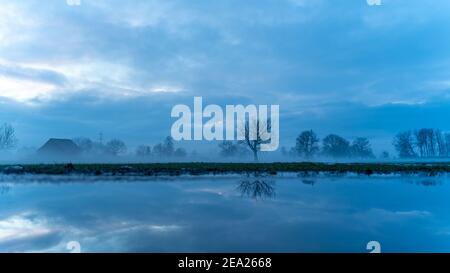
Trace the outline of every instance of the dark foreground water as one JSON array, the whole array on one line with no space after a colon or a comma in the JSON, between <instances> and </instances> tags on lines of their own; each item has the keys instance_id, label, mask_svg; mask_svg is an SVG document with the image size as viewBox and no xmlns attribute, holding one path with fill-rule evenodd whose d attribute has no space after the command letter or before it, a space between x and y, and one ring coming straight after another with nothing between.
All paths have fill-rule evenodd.
<instances>
[{"instance_id":1,"label":"dark foreground water","mask_svg":"<svg viewBox=\"0 0 450 273\"><path fill-rule=\"evenodd\" d=\"M79 242L82 252L368 252L366 248L368 241L379 241L382 252L450 252L450 179L443 177L426 178L416 177L326 177L304 178L291 175L287 177L264 178L222 177L207 177L143 180L135 181L129 179L114 181L108 179L98 180L69 177L62 178L38 177L2 177L0 184L0 252L68 252L67 247L69 242L77 247Z\"/></svg>"}]
</instances>

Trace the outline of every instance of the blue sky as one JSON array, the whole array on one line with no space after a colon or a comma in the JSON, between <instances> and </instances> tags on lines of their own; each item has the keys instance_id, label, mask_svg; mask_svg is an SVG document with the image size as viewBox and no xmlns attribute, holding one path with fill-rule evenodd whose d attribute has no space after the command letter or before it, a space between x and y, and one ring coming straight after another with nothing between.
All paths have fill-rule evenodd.
<instances>
[{"instance_id":1,"label":"blue sky","mask_svg":"<svg viewBox=\"0 0 450 273\"><path fill-rule=\"evenodd\" d=\"M329 133L338 133L350 139L360 135L370 138L376 151L391 150L392 136L400 130L421 127L437 127L449 132L450 100L450 2L446 0L425 1L383 0L381 6L369 6L365 0L299 0L157 1L81 0L81 6L68 6L65 0L34 1L30 0L0 1L0 121L15 125L20 146L39 146L50 137L69 137L86 136L95 139L101 131L105 138L122 138L132 146L145 143L154 144L170 133L171 124L170 111L173 105L181 103L192 105L194 96L203 96L205 103L224 104L280 104L281 146L290 146L299 132L304 129L315 129L321 137Z\"/></svg>"}]
</instances>

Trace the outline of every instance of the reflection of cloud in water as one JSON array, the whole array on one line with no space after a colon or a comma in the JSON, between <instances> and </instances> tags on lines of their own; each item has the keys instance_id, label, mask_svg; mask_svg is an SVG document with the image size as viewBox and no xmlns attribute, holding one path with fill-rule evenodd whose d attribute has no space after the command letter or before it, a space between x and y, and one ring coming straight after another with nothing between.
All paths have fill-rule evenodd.
<instances>
[{"instance_id":1,"label":"reflection of cloud in water","mask_svg":"<svg viewBox=\"0 0 450 273\"><path fill-rule=\"evenodd\" d=\"M404 177L406 176L402 177L402 181L409 184L413 184L421 186L441 186L443 183L444 177L440 176L430 177L416 176L418 177L412 176Z\"/></svg>"},{"instance_id":2,"label":"reflection of cloud in water","mask_svg":"<svg viewBox=\"0 0 450 273\"><path fill-rule=\"evenodd\" d=\"M129 241L135 236L146 242L140 242L145 245L155 243L156 245L161 236L172 236L183 229L183 226L172 224L150 224L144 221L132 221L115 219L117 220L110 222L105 219L104 223L94 228L88 228L82 223L73 223L70 218L61 217L50 221L42 217L38 217L30 213L23 213L18 215L14 215L0 220L0 252L67 252L66 246L67 242L74 240L79 241L83 247L83 252L98 251L122 251L123 247L129 245Z\"/></svg>"},{"instance_id":3,"label":"reflection of cloud in water","mask_svg":"<svg viewBox=\"0 0 450 273\"><path fill-rule=\"evenodd\" d=\"M160 232L167 232L179 230L181 227L177 225L150 225L149 228L151 231Z\"/></svg>"},{"instance_id":4,"label":"reflection of cloud in water","mask_svg":"<svg viewBox=\"0 0 450 273\"><path fill-rule=\"evenodd\" d=\"M51 230L48 225L44 220L32 217L25 215L17 215L4 219L0 220L0 243L7 241L27 238L41 236L49 234Z\"/></svg>"},{"instance_id":5,"label":"reflection of cloud in water","mask_svg":"<svg viewBox=\"0 0 450 273\"><path fill-rule=\"evenodd\" d=\"M371 229L381 228L390 224L398 223L402 223L413 220L424 219L433 216L431 212L423 210L409 210L403 211L389 210L377 208L373 208L364 211L360 211L350 216L355 223L360 223L360 225L366 228Z\"/></svg>"},{"instance_id":6,"label":"reflection of cloud in water","mask_svg":"<svg viewBox=\"0 0 450 273\"><path fill-rule=\"evenodd\" d=\"M407 244L411 238L418 238L425 247L433 238L428 231L435 228L436 219L448 221L443 212L448 211L447 203L439 197L447 196L449 189L445 183L437 190L414 187L404 183L392 183L384 178L368 178L351 177L338 183L328 178L304 178L319 181L314 187L302 185L300 178L277 178L276 193L278 198L264 202L253 202L252 198L258 199L275 196L275 183L268 177L203 178L176 178L175 182L135 183L91 183L33 184L13 185L14 195L10 194L0 199L2 210L0 214L0 251L68 252L65 247L68 241L80 241L83 252L248 252L273 251L277 252L322 251L364 251L368 239L379 239L393 250L398 246L415 250L421 250ZM237 179L246 179L237 186ZM19 234L29 234L21 239ZM17 213L17 211L34 213ZM389 178L394 181L399 178Z\"/></svg>"},{"instance_id":7,"label":"reflection of cloud in water","mask_svg":"<svg viewBox=\"0 0 450 273\"><path fill-rule=\"evenodd\" d=\"M224 193L227 189L224 190L219 188L200 188L198 189L188 189L184 191L187 192L198 192L209 193L216 194L222 196L224 195Z\"/></svg>"},{"instance_id":8,"label":"reflection of cloud in water","mask_svg":"<svg viewBox=\"0 0 450 273\"><path fill-rule=\"evenodd\" d=\"M392 221L401 220L400 217L407 218L417 218L426 217L431 215L431 213L427 211L418 210L400 211L394 211L383 209L373 208L365 212L366 216L378 221L382 222L383 221Z\"/></svg>"},{"instance_id":9,"label":"reflection of cloud in water","mask_svg":"<svg viewBox=\"0 0 450 273\"><path fill-rule=\"evenodd\" d=\"M61 236L58 229L53 228L45 218L35 216L34 214L28 213L21 213L23 214L14 215L0 220L0 252L24 252L41 251L39 250L50 248L59 243Z\"/></svg>"},{"instance_id":10,"label":"reflection of cloud in water","mask_svg":"<svg viewBox=\"0 0 450 273\"><path fill-rule=\"evenodd\" d=\"M120 221L106 225L85 232L81 237L80 242L83 246L84 252L120 252L124 251L129 252L137 252L148 251L151 249L162 249L167 246L167 240L171 241L174 237L176 241L182 234L184 227L179 225L171 224L149 224L145 222L129 221Z\"/></svg>"}]
</instances>

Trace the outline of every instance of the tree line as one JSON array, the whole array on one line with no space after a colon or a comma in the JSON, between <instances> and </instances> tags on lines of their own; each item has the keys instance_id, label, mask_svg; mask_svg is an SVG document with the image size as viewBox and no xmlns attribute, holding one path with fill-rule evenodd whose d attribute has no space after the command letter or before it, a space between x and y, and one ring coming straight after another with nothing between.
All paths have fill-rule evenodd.
<instances>
[{"instance_id":1,"label":"tree line","mask_svg":"<svg viewBox=\"0 0 450 273\"><path fill-rule=\"evenodd\" d=\"M371 159L375 158L369 139L364 137L357 137L350 141L341 136L334 134L329 134L321 140L313 130L307 130L300 133L297 137L294 146L289 149L282 147L281 152L284 156L299 157L309 160L318 157L327 157L337 159L353 158L360 159ZM450 133L445 133L439 129L423 128L421 129L403 131L395 135L393 143L399 158L450 158ZM117 156L127 154L128 148L124 141L117 139L113 139L105 143L101 140L95 142L85 136L73 139L85 155L104 155ZM219 144L219 155L224 158L229 157L245 157L253 155L254 159L258 160L259 147L262 142L259 137L253 141L248 141L249 127L245 125L245 140L236 142L224 141ZM172 137L168 136L160 143L153 146L147 145L141 145L136 148L135 155L140 158L183 158L188 155L185 149L175 147L175 142ZM12 125L5 123L0 126L0 151L8 150L16 147L18 142L15 131ZM386 159L390 158L389 152L383 151L380 158ZM267 126L266 123L260 126Z\"/></svg>"},{"instance_id":2,"label":"tree line","mask_svg":"<svg viewBox=\"0 0 450 273\"><path fill-rule=\"evenodd\" d=\"M91 139L84 137L74 138L73 140L82 151L86 155L101 155L118 156L126 154L128 150L127 146L124 141L117 139L113 139L105 143L104 145L102 141L92 141ZM144 158L154 157L161 158L168 158L172 157L181 158L185 157L188 153L182 148L176 148L172 137L168 136L163 142L155 145L153 147L149 145L141 145L136 148L135 154L137 157Z\"/></svg>"},{"instance_id":3,"label":"tree line","mask_svg":"<svg viewBox=\"0 0 450 273\"><path fill-rule=\"evenodd\" d=\"M319 156L335 158L336 159L349 158L368 159L375 158L370 142L367 138L361 137L357 137L351 142L343 137L335 134L330 134L321 140L313 130L308 130L300 133L296 139L295 146L288 150L286 147L282 147L281 151L284 156L301 157L307 159L312 159ZM246 146L248 146L247 141L234 143L230 141L225 141L219 144L220 155L226 157L241 157L255 151L255 149L248 150ZM388 152L383 152L382 157L389 157Z\"/></svg>"},{"instance_id":4,"label":"tree line","mask_svg":"<svg viewBox=\"0 0 450 273\"><path fill-rule=\"evenodd\" d=\"M422 128L423 129L409 130L398 133L395 137L393 142L394 146L397 151L400 158L450 158L450 133L443 133L440 129Z\"/></svg>"},{"instance_id":5,"label":"tree line","mask_svg":"<svg viewBox=\"0 0 450 273\"><path fill-rule=\"evenodd\" d=\"M329 134L320 141L316 133L312 130L311 130L301 132L296 139L295 146L288 151L286 149L282 152L286 155L297 156L309 159L319 156L329 157L337 159L342 158L349 158L368 159L375 158L370 142L366 137L358 137L351 141L348 140L341 136L334 134Z\"/></svg>"}]
</instances>

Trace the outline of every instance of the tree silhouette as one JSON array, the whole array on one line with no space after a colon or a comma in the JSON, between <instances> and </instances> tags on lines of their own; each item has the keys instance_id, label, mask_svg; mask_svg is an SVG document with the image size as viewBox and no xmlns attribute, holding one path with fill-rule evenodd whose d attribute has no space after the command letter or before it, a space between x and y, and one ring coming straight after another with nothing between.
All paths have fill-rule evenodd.
<instances>
[{"instance_id":1,"label":"tree silhouette","mask_svg":"<svg viewBox=\"0 0 450 273\"><path fill-rule=\"evenodd\" d=\"M122 140L117 139L113 139L106 144L106 150L108 154L115 156L117 156L121 154L126 153L127 149L126 145L125 144Z\"/></svg>"},{"instance_id":2,"label":"tree silhouette","mask_svg":"<svg viewBox=\"0 0 450 273\"><path fill-rule=\"evenodd\" d=\"M353 141L353 142L351 146L351 153L353 157L364 159L370 158L374 158L375 157L372 150L370 143L370 142L367 138L359 137Z\"/></svg>"},{"instance_id":3,"label":"tree silhouette","mask_svg":"<svg viewBox=\"0 0 450 273\"><path fill-rule=\"evenodd\" d=\"M394 139L394 145L398 153L400 158L413 158L417 155L414 150L413 141L413 135L411 131L405 131L397 134Z\"/></svg>"},{"instance_id":4,"label":"tree silhouette","mask_svg":"<svg viewBox=\"0 0 450 273\"><path fill-rule=\"evenodd\" d=\"M245 121L244 132L243 132L245 140L240 142L246 144L253 154L254 160L256 163L258 160L258 154L260 150L262 144L270 142L269 134L267 133L271 131L271 122L270 118L266 120L261 120L258 118Z\"/></svg>"},{"instance_id":5,"label":"tree silhouette","mask_svg":"<svg viewBox=\"0 0 450 273\"><path fill-rule=\"evenodd\" d=\"M15 135L15 129L10 125L6 123L1 126L0 127L0 150L6 150L14 148L17 144L18 141Z\"/></svg>"},{"instance_id":6,"label":"tree silhouette","mask_svg":"<svg viewBox=\"0 0 450 273\"><path fill-rule=\"evenodd\" d=\"M316 134L311 130L307 131L305 131L300 134L297 138L296 140L296 144L294 148L296 155L304 157L308 159L312 158L319 150L319 145L318 147L319 140Z\"/></svg>"},{"instance_id":7,"label":"tree silhouette","mask_svg":"<svg viewBox=\"0 0 450 273\"><path fill-rule=\"evenodd\" d=\"M334 134L329 135L323 139L323 153L328 156L330 156L334 158L341 158L350 156L350 143L346 140L343 138L339 136Z\"/></svg>"}]
</instances>

